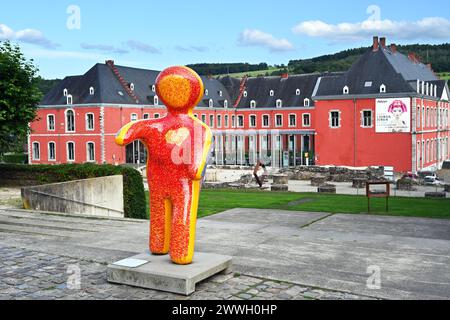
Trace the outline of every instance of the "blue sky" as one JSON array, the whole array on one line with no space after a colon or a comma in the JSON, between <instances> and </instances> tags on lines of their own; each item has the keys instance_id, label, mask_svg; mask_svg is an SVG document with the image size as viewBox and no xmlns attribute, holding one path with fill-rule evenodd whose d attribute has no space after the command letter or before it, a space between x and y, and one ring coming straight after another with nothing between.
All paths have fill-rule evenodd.
<instances>
[{"instance_id":1,"label":"blue sky","mask_svg":"<svg viewBox=\"0 0 450 320\"><path fill-rule=\"evenodd\" d=\"M9 39L19 43L28 58L33 58L38 66L43 77L52 78L84 73L97 62L112 58L117 64L159 70L171 65L179 65L204 62L239 62L279 64L287 64L289 60L307 58L351 48L370 45L372 35L388 36L388 43L450 43L450 2L429 0L421 4L402 0L353 1L349 0L333 1L304 1L300 0L256 1L162 1L146 0L111 1L101 0L92 1L78 0L65 1L43 0L32 1L16 0L3 3L0 13L0 40Z\"/></svg>"}]
</instances>

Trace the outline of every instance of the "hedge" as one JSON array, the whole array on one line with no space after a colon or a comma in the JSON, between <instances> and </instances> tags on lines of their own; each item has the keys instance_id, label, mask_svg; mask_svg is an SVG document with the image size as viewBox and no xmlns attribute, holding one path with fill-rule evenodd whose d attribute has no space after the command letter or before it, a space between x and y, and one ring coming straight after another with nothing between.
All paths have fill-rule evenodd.
<instances>
[{"instance_id":1,"label":"hedge","mask_svg":"<svg viewBox=\"0 0 450 320\"><path fill-rule=\"evenodd\" d=\"M12 164L24 164L28 163L28 156L25 154L3 154L5 155L1 156L1 161L5 163Z\"/></svg>"},{"instance_id":2,"label":"hedge","mask_svg":"<svg viewBox=\"0 0 450 320\"><path fill-rule=\"evenodd\" d=\"M41 185L44 184L70 181L84 179L116 175L123 175L124 216L128 218L147 219L146 208L146 200L142 176L139 172L132 168L128 167L108 165L84 164L50 165L28 165L6 164L0 164L0 185L19 186Z\"/></svg>"}]
</instances>

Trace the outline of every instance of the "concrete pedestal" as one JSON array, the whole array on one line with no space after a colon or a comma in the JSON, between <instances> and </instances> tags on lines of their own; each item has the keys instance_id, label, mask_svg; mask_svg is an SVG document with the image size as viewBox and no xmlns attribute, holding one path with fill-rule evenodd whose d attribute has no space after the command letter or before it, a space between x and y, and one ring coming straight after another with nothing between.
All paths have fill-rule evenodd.
<instances>
[{"instance_id":1,"label":"concrete pedestal","mask_svg":"<svg viewBox=\"0 0 450 320\"><path fill-rule=\"evenodd\" d=\"M159 256L144 253L129 258L129 259L146 260L145 264L134 268L121 266L113 264L108 265L107 270L107 277L109 282L170 292L185 295L189 295L195 292L195 285L199 282L212 276L218 273L231 273L232 257L207 253L195 253L193 263L189 265L177 265L171 262L169 255Z\"/></svg>"}]
</instances>

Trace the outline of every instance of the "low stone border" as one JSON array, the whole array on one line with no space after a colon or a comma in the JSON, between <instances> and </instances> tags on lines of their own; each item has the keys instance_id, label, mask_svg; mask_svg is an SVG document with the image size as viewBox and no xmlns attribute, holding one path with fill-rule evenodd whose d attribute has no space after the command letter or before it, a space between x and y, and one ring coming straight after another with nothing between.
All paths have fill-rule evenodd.
<instances>
[{"instance_id":1,"label":"low stone border","mask_svg":"<svg viewBox=\"0 0 450 320\"><path fill-rule=\"evenodd\" d=\"M426 192L425 194L425 198L433 199L437 199L446 198L446 192Z\"/></svg>"}]
</instances>

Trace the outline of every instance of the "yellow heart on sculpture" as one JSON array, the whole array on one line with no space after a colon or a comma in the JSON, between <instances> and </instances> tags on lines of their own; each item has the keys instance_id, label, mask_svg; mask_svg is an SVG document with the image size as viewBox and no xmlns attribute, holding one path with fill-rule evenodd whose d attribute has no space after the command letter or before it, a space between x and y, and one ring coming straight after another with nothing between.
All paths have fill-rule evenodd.
<instances>
[{"instance_id":1,"label":"yellow heart on sculpture","mask_svg":"<svg viewBox=\"0 0 450 320\"><path fill-rule=\"evenodd\" d=\"M181 146L186 139L190 136L190 131L186 128L182 128L175 130L171 130L166 133L165 138L167 143L174 144L178 146Z\"/></svg>"}]
</instances>

